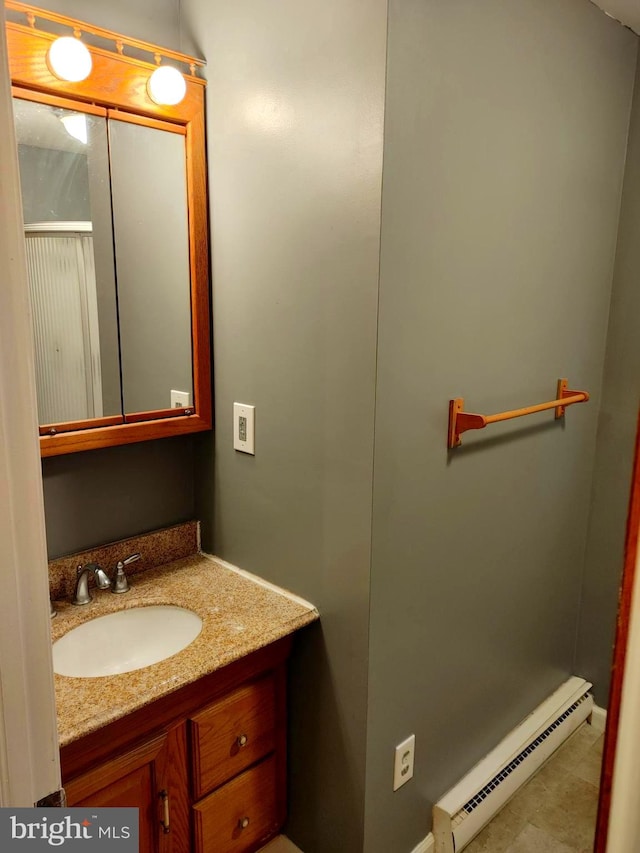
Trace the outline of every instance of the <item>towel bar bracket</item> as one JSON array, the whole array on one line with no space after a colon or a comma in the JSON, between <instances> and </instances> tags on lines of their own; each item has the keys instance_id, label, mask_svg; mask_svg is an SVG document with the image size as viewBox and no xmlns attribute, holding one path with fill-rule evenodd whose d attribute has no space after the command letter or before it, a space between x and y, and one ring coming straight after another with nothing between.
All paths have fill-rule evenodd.
<instances>
[{"instance_id":1,"label":"towel bar bracket","mask_svg":"<svg viewBox=\"0 0 640 853\"><path fill-rule=\"evenodd\" d=\"M454 448L462 444L461 433L471 429L479 429L483 428L487 425L486 418L482 415L463 412L464 404L464 398L455 398L450 401L449 410L449 421L448 448Z\"/></svg>"},{"instance_id":2,"label":"towel bar bracket","mask_svg":"<svg viewBox=\"0 0 640 853\"><path fill-rule=\"evenodd\" d=\"M589 395L581 391L568 389L568 381L565 379L558 379L557 395L557 399L560 400L582 394L586 395L584 402L588 401ZM558 419L562 418L565 414L566 410L566 406L557 406L555 409L555 418Z\"/></svg>"}]
</instances>

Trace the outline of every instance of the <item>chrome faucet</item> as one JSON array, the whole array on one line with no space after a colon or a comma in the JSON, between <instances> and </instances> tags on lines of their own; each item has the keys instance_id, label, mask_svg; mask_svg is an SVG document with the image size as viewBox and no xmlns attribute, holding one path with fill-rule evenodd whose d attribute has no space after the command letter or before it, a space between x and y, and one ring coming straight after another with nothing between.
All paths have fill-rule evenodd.
<instances>
[{"instance_id":1,"label":"chrome faucet","mask_svg":"<svg viewBox=\"0 0 640 853\"><path fill-rule=\"evenodd\" d=\"M73 603L75 605L86 605L93 599L89 592L88 583L90 574L93 573L98 589L107 589L111 586L111 582L102 568L97 563L89 563L84 566L78 564L77 571L77 577Z\"/></svg>"},{"instance_id":2,"label":"chrome faucet","mask_svg":"<svg viewBox=\"0 0 640 853\"><path fill-rule=\"evenodd\" d=\"M130 589L127 577L125 571L125 567L141 558L141 553L134 553L122 561L118 561L115 572L111 588L111 593L125 593Z\"/></svg>"}]
</instances>

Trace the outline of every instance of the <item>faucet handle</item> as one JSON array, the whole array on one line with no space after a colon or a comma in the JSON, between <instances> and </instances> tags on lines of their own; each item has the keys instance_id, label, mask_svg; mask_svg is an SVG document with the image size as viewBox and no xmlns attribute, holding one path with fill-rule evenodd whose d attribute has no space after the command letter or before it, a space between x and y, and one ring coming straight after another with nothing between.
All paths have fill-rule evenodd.
<instances>
[{"instance_id":1,"label":"faucet handle","mask_svg":"<svg viewBox=\"0 0 640 853\"><path fill-rule=\"evenodd\" d=\"M131 555L124 560L117 563L111 591L118 594L127 592L130 588L124 567L140 559L140 553L136 553Z\"/></svg>"}]
</instances>

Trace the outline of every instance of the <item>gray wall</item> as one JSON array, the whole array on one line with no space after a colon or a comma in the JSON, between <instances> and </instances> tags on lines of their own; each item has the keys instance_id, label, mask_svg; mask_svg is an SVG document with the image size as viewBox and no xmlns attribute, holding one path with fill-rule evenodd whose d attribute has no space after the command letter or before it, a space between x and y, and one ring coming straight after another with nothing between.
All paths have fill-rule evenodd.
<instances>
[{"instance_id":1,"label":"gray wall","mask_svg":"<svg viewBox=\"0 0 640 853\"><path fill-rule=\"evenodd\" d=\"M88 168L94 255L99 326L102 381L103 414L120 414L122 410L119 345L112 218L106 121L102 120L101 130L104 137L104 145L91 144L88 149ZM94 118L93 126L97 129Z\"/></svg>"},{"instance_id":2,"label":"gray wall","mask_svg":"<svg viewBox=\"0 0 640 853\"><path fill-rule=\"evenodd\" d=\"M194 517L194 438L187 436L43 460L43 470L48 548L50 558L107 541L178 522ZM153 41L167 47L180 48L178 0L116 0L107 4L96 0L44 0L39 5L131 36Z\"/></svg>"},{"instance_id":3,"label":"gray wall","mask_svg":"<svg viewBox=\"0 0 640 853\"><path fill-rule=\"evenodd\" d=\"M91 221L89 191L88 161L86 155L69 151L56 150L24 144L18 146L18 152L24 221L28 223L66 221Z\"/></svg>"},{"instance_id":4,"label":"gray wall","mask_svg":"<svg viewBox=\"0 0 640 853\"><path fill-rule=\"evenodd\" d=\"M195 518L193 441L191 437L180 437L43 459L45 511L49 559L101 544Z\"/></svg>"},{"instance_id":5,"label":"gray wall","mask_svg":"<svg viewBox=\"0 0 640 853\"><path fill-rule=\"evenodd\" d=\"M179 0L110 0L106 2L102 0L38 0L39 7L65 15L136 38L176 50L180 50L179 23Z\"/></svg>"},{"instance_id":6,"label":"gray wall","mask_svg":"<svg viewBox=\"0 0 640 853\"><path fill-rule=\"evenodd\" d=\"M204 545L223 557L310 599L321 609L322 626L298 636L291 677L290 835L306 853L362 850L366 707L373 424L386 15L386 0L333 0L311 4L288 0L276 4L249 0L184 0L182 17L186 50L194 46L206 56L209 173L213 254L214 365L216 394L216 442L204 438L199 477ZM232 450L232 402L256 404L256 454L254 458Z\"/></svg>"},{"instance_id":7,"label":"gray wall","mask_svg":"<svg viewBox=\"0 0 640 853\"><path fill-rule=\"evenodd\" d=\"M460 1L390 0L383 194L371 601L365 851L372 853L411 850L430 830L431 804L571 673L573 660L605 342L637 39L584 0ZM546 414L464 435L463 448L446 452L447 400L462 395L470 411L495 412L554 398L558 376L592 392L592 402L568 410L565 426ZM392 792L393 747L413 732L416 736L415 778L396 793Z\"/></svg>"},{"instance_id":8,"label":"gray wall","mask_svg":"<svg viewBox=\"0 0 640 853\"><path fill-rule=\"evenodd\" d=\"M593 682L596 701L603 706L607 704L619 589L624 556L625 532L640 392L640 66L637 75L624 185L608 335L602 401L598 430L593 488L593 501L588 535L575 670Z\"/></svg>"}]
</instances>

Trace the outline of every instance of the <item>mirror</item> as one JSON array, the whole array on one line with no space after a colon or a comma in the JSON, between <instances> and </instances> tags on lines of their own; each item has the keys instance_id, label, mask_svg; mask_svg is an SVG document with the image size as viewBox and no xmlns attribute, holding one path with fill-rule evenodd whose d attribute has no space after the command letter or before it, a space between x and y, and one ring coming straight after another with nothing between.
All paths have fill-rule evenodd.
<instances>
[{"instance_id":1,"label":"mirror","mask_svg":"<svg viewBox=\"0 0 640 853\"><path fill-rule=\"evenodd\" d=\"M38 414L41 425L81 421L121 413L120 371L106 118L14 98L14 113L25 227L27 266L33 314Z\"/></svg>"},{"instance_id":2,"label":"mirror","mask_svg":"<svg viewBox=\"0 0 640 853\"><path fill-rule=\"evenodd\" d=\"M211 427L210 351L203 81L195 76L196 59L165 51L188 65L185 97L179 104L161 106L151 100L146 83L157 66L139 59L140 50L152 53L156 64L163 58L162 48L131 40L139 56L130 59L123 52L127 39L114 33L112 54L103 49L93 54L93 70L84 81L72 83L58 79L47 66L47 52L55 36L35 28L31 7L24 7L29 26L7 20L7 28L25 228L26 255L33 313L36 378L42 455L52 455L203 430ZM55 14L56 25L68 21L76 34L94 31L104 41L106 32ZM36 9L39 22L52 14Z\"/></svg>"},{"instance_id":3,"label":"mirror","mask_svg":"<svg viewBox=\"0 0 640 853\"><path fill-rule=\"evenodd\" d=\"M115 253L122 368L123 410L127 413L173 408L172 391L182 394L186 409L192 404L191 321L185 144L183 136L175 132L109 119L109 132Z\"/></svg>"}]
</instances>

